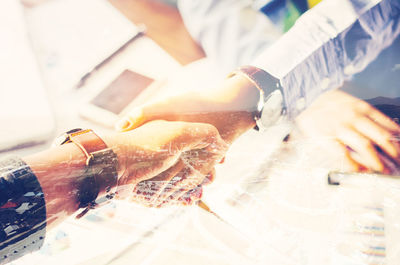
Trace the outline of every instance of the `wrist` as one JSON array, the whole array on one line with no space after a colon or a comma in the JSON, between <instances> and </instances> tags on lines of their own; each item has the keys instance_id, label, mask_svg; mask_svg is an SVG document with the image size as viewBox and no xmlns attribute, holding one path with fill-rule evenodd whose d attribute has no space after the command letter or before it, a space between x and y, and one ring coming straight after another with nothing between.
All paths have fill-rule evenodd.
<instances>
[{"instance_id":1,"label":"wrist","mask_svg":"<svg viewBox=\"0 0 400 265\"><path fill-rule=\"evenodd\" d=\"M118 178L120 178L125 172L127 168L127 154L126 145L123 144L123 140L124 136L120 133L113 133L115 134L110 134L104 137L102 137L103 140L109 148L111 148L117 157L117 168Z\"/></svg>"},{"instance_id":2,"label":"wrist","mask_svg":"<svg viewBox=\"0 0 400 265\"><path fill-rule=\"evenodd\" d=\"M228 107L233 110L240 111L245 111L251 113L257 110L257 106L259 102L260 98L260 92L256 86L249 80L245 77L240 75L236 75L228 77L224 80L219 89L216 90L214 96L217 100L224 101L227 106Z\"/></svg>"},{"instance_id":3,"label":"wrist","mask_svg":"<svg viewBox=\"0 0 400 265\"><path fill-rule=\"evenodd\" d=\"M243 66L232 72L228 77L240 76L246 79L256 87L259 92L259 100L256 106L256 110L253 117L256 123L255 130L264 130L276 123L286 114L283 89L279 79L273 76L267 72L259 68L248 65L247 66Z\"/></svg>"},{"instance_id":4,"label":"wrist","mask_svg":"<svg viewBox=\"0 0 400 265\"><path fill-rule=\"evenodd\" d=\"M68 131L55 139L54 144L64 146L76 146L85 157L84 169L84 173L80 175L76 178L74 187L77 191L75 194L77 203L79 204L79 208L86 208L80 215L86 213L89 208L97 204L97 199L112 198L118 182L118 175L117 171L118 165L118 157L111 147L108 146L103 139L96 134L93 130L76 128Z\"/></svg>"},{"instance_id":5,"label":"wrist","mask_svg":"<svg viewBox=\"0 0 400 265\"><path fill-rule=\"evenodd\" d=\"M230 143L247 131L251 129L256 125L254 117L260 97L260 93L257 87L246 78L240 75L235 75L225 79L218 89L211 93L210 96L219 104L224 104L223 109L226 111L222 111L219 119L218 120L219 113L215 115L217 121L215 125L219 131L222 137L226 142Z\"/></svg>"},{"instance_id":6,"label":"wrist","mask_svg":"<svg viewBox=\"0 0 400 265\"><path fill-rule=\"evenodd\" d=\"M72 144L67 144L62 146L58 146L36 154L28 156L23 159L29 166L37 178L42 189L44 195L46 206L47 225L50 227L57 224L68 216L74 213L79 207L75 196L77 179L84 174L86 157L85 156L78 147Z\"/></svg>"}]
</instances>

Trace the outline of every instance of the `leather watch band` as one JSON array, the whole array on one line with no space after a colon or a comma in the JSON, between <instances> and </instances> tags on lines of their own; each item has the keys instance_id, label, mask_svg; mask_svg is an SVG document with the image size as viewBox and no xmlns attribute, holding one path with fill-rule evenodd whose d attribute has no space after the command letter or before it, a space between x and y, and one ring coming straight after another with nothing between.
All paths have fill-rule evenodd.
<instances>
[{"instance_id":1,"label":"leather watch band","mask_svg":"<svg viewBox=\"0 0 400 265\"><path fill-rule=\"evenodd\" d=\"M71 142L75 143L85 154L88 160L91 158L91 153L102 150L107 148L107 146L101 138L91 130L89 129L85 129L87 130L81 130L69 133L69 138L66 143ZM87 160L86 164L90 163Z\"/></svg>"},{"instance_id":2,"label":"leather watch band","mask_svg":"<svg viewBox=\"0 0 400 265\"><path fill-rule=\"evenodd\" d=\"M86 155L86 157L90 158L90 154L97 151L102 150L107 148L107 146L105 142L96 134L92 131L92 130L89 129L85 130L80 130L69 134L69 141L74 143L80 147L81 149Z\"/></svg>"},{"instance_id":3,"label":"leather watch band","mask_svg":"<svg viewBox=\"0 0 400 265\"><path fill-rule=\"evenodd\" d=\"M96 199L101 196L102 197L112 198L113 194L112 190L117 186L118 177L117 170L118 160L116 155L96 133L89 129L84 130L80 129L75 129L66 133L60 143L60 144L73 143L79 147L86 156L86 173L79 178L77 186L77 199L79 203L79 207L83 208L95 203Z\"/></svg>"}]
</instances>

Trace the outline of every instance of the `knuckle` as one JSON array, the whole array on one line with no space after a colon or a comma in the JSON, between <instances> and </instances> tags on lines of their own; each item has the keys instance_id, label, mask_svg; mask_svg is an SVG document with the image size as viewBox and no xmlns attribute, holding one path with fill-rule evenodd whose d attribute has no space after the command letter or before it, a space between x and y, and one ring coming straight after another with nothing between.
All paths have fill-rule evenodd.
<instances>
[{"instance_id":1,"label":"knuckle","mask_svg":"<svg viewBox=\"0 0 400 265\"><path fill-rule=\"evenodd\" d=\"M363 137L359 137L358 141L360 145L361 148L364 148L368 150L375 149L373 145L369 139Z\"/></svg>"},{"instance_id":2,"label":"knuckle","mask_svg":"<svg viewBox=\"0 0 400 265\"><path fill-rule=\"evenodd\" d=\"M367 112L375 111L377 110L370 105L370 104L365 101L361 100L358 100L356 104L356 108L360 111L364 113Z\"/></svg>"},{"instance_id":3,"label":"knuckle","mask_svg":"<svg viewBox=\"0 0 400 265\"><path fill-rule=\"evenodd\" d=\"M391 142L393 137L391 133L390 133L385 130L384 130L380 132L380 137L379 137L381 141L389 143Z\"/></svg>"}]
</instances>

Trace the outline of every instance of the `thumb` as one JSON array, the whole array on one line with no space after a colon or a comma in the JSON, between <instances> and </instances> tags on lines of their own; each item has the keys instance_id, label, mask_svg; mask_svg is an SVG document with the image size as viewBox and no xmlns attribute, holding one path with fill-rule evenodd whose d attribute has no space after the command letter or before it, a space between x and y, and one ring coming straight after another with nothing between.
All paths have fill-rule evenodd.
<instances>
[{"instance_id":1,"label":"thumb","mask_svg":"<svg viewBox=\"0 0 400 265\"><path fill-rule=\"evenodd\" d=\"M150 121L157 120L173 120L175 117L173 109L171 104L167 101L159 100L161 101L156 101L133 109L126 114L115 124L115 129L120 132L124 132L127 131L132 130Z\"/></svg>"},{"instance_id":2,"label":"thumb","mask_svg":"<svg viewBox=\"0 0 400 265\"><path fill-rule=\"evenodd\" d=\"M196 94L190 93L186 93L181 95L177 95L169 98L156 100L139 107L132 110L117 122L115 126L116 130L122 132L134 129L142 125L147 122L155 120L182 121L200 122L195 118L193 118L193 114L197 113L201 113L208 109L203 106L208 106L207 103L200 99Z\"/></svg>"},{"instance_id":3,"label":"thumb","mask_svg":"<svg viewBox=\"0 0 400 265\"><path fill-rule=\"evenodd\" d=\"M144 112L142 107L139 107L134 109L127 114L116 122L115 127L116 131L123 132L128 131L136 128L147 122L145 118Z\"/></svg>"}]
</instances>

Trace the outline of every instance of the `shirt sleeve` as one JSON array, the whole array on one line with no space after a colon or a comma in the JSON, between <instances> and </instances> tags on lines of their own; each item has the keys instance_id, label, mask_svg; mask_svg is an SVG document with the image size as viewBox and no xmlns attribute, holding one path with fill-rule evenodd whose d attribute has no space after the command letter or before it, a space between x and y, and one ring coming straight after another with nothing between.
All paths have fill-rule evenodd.
<instances>
[{"instance_id":1,"label":"shirt sleeve","mask_svg":"<svg viewBox=\"0 0 400 265\"><path fill-rule=\"evenodd\" d=\"M45 235L46 219L45 199L40 184L31 169L19 158L13 157L0 160L0 264L8 263L15 259L28 253L39 249L43 244Z\"/></svg>"},{"instance_id":2,"label":"shirt sleeve","mask_svg":"<svg viewBox=\"0 0 400 265\"><path fill-rule=\"evenodd\" d=\"M342 85L344 80L361 71L372 61L377 57L380 52L391 44L400 33L400 1L396 0L324 0L318 5L300 17L294 26L282 37L258 56L252 64L265 70L280 80L289 116L293 117L301 111L315 99L318 95L327 90L337 88Z\"/></svg>"},{"instance_id":3,"label":"shirt sleeve","mask_svg":"<svg viewBox=\"0 0 400 265\"><path fill-rule=\"evenodd\" d=\"M191 35L203 48L208 58L214 61L222 73L228 73L239 66L248 64L261 52L281 37L282 34L266 16L257 10L254 6L254 1L246 0L179 0L178 7L186 27Z\"/></svg>"}]
</instances>

